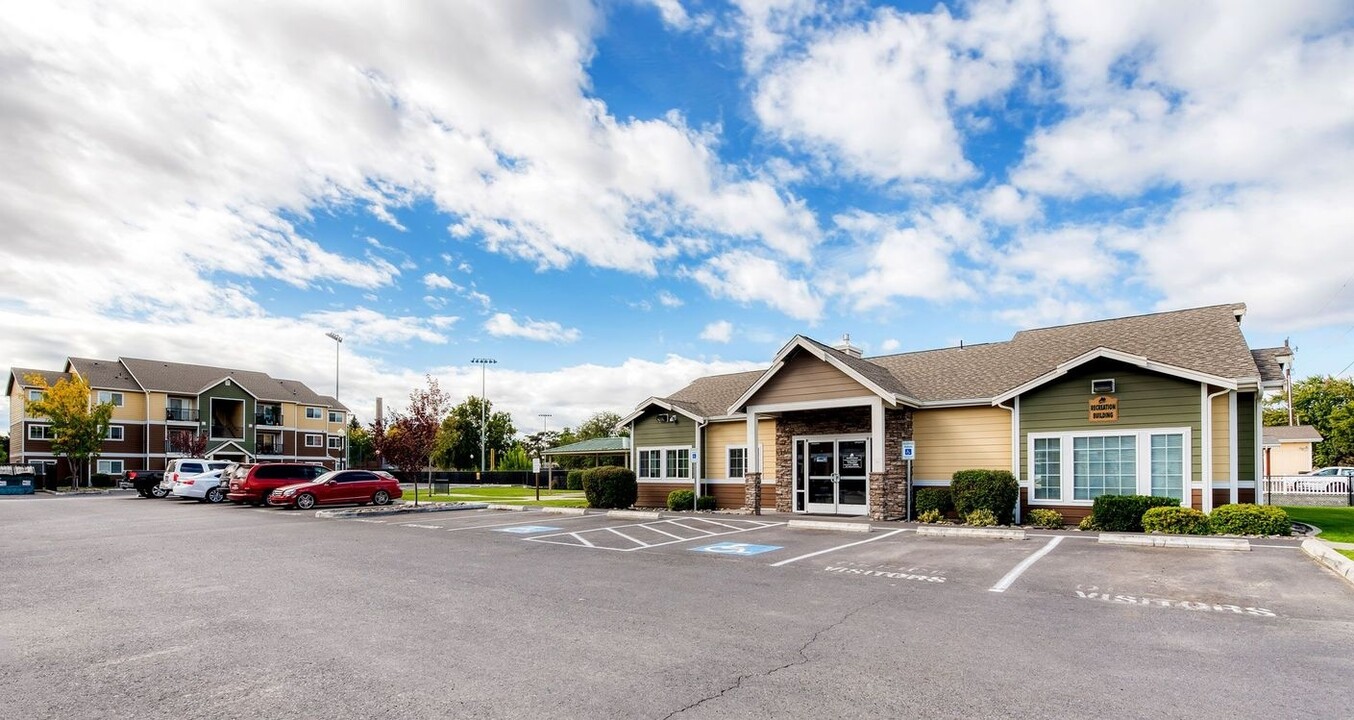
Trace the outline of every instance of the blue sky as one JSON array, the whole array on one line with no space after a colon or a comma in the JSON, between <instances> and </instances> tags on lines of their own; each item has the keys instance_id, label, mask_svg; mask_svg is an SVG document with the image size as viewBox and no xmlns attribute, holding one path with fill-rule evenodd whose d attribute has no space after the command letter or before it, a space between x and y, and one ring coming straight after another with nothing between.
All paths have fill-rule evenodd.
<instances>
[{"instance_id":1,"label":"blue sky","mask_svg":"<svg viewBox=\"0 0 1354 720\"><path fill-rule=\"evenodd\" d=\"M495 357L488 393L528 431L548 412L554 427L675 390L697 375L761 367L796 332L833 343L845 333L872 355L1007 338L1022 328L1202 305L1246 301L1245 329L1253 348L1294 341L1299 374L1349 372L1354 359L1354 154L1354 8L1347 3L1085 3L1044 0L942 3L654 0L466 2L316 5L309 3L57 3L27 8L0 32L7 63L0 92L0 257L11 279L0 286L0 328L11 365L57 367L66 355L154 357L258 369L332 389L334 345L323 332L344 334L341 395L368 421L375 396L396 404L429 373L459 398L480 391L473 356Z\"/></svg>"}]
</instances>

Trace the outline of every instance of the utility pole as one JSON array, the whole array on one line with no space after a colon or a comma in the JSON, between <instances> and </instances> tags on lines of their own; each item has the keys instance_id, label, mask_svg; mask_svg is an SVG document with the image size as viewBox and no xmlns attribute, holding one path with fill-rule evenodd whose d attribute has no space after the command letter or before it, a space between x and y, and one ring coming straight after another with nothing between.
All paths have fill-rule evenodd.
<instances>
[{"instance_id":1,"label":"utility pole","mask_svg":"<svg viewBox=\"0 0 1354 720\"><path fill-rule=\"evenodd\" d=\"M325 335L336 342L335 369L335 391L334 398L336 402L339 402L339 384L340 374L339 370L340 350L343 341L343 337L335 332L326 332ZM344 469L347 465L346 459L347 453L347 425L345 421L342 446L340 457L336 459L336 469ZM327 436L326 434L326 446L328 445ZM328 447L326 447L326 455L328 452Z\"/></svg>"},{"instance_id":2,"label":"utility pole","mask_svg":"<svg viewBox=\"0 0 1354 720\"><path fill-rule=\"evenodd\" d=\"M553 415L548 413L541 413L537 415L542 419L543 424L542 437L541 435L542 446L539 452L543 467L544 465L544 445L547 441L548 425L548 419ZM553 474L549 467L545 467L551 488L553 490ZM539 494L539 477L537 480L537 490Z\"/></svg>"},{"instance_id":3,"label":"utility pole","mask_svg":"<svg viewBox=\"0 0 1354 720\"><path fill-rule=\"evenodd\" d=\"M481 400L481 434L480 443L481 477L486 470L486 460L487 456L485 451L486 439L486 425L487 419L485 389L485 372L488 365L496 364L497 360L490 358L473 358L471 362L480 366L482 379Z\"/></svg>"}]
</instances>

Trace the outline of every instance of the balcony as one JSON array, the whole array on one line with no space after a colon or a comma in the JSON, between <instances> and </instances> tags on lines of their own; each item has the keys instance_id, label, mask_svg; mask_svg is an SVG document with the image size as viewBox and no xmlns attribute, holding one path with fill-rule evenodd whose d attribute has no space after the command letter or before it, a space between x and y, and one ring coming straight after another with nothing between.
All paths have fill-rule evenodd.
<instances>
[{"instance_id":1,"label":"balcony","mask_svg":"<svg viewBox=\"0 0 1354 720\"><path fill-rule=\"evenodd\" d=\"M211 437L215 439L241 439L244 437L242 431L236 427L219 424L214 423L211 427Z\"/></svg>"},{"instance_id":2,"label":"balcony","mask_svg":"<svg viewBox=\"0 0 1354 720\"><path fill-rule=\"evenodd\" d=\"M283 423L283 415L280 407L276 406L261 406L255 414L255 424L259 426L281 426Z\"/></svg>"},{"instance_id":3,"label":"balcony","mask_svg":"<svg viewBox=\"0 0 1354 720\"><path fill-rule=\"evenodd\" d=\"M170 407L166 409L166 421L191 422L195 422L199 421L200 417L199 411L196 409L180 407Z\"/></svg>"},{"instance_id":4,"label":"balcony","mask_svg":"<svg viewBox=\"0 0 1354 720\"><path fill-rule=\"evenodd\" d=\"M256 452L257 455L283 455L283 442L261 442L257 445Z\"/></svg>"}]
</instances>

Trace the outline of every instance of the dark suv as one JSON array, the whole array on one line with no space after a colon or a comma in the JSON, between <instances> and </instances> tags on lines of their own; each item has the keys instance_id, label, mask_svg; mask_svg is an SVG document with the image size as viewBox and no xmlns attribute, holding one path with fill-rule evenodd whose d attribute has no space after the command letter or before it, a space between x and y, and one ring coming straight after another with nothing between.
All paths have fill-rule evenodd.
<instances>
[{"instance_id":1,"label":"dark suv","mask_svg":"<svg viewBox=\"0 0 1354 720\"><path fill-rule=\"evenodd\" d=\"M225 497L233 503L249 503L255 505L265 505L267 498L274 489L284 486L313 480L327 471L325 467L315 464L293 463L268 463L251 466L242 477L237 473L230 478L229 491Z\"/></svg>"}]
</instances>

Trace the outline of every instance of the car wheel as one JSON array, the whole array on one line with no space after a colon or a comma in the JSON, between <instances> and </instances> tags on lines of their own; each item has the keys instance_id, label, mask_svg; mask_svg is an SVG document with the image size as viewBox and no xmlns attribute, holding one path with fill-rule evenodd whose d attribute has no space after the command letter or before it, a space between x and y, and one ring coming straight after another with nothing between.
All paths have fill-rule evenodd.
<instances>
[{"instance_id":1,"label":"car wheel","mask_svg":"<svg viewBox=\"0 0 1354 720\"><path fill-rule=\"evenodd\" d=\"M205 496L205 501L214 504L221 503L224 499L224 495L219 487L215 487L208 490Z\"/></svg>"},{"instance_id":2,"label":"car wheel","mask_svg":"<svg viewBox=\"0 0 1354 720\"><path fill-rule=\"evenodd\" d=\"M149 492L145 490L137 490L138 495L143 498L149 498L150 496Z\"/></svg>"},{"instance_id":3,"label":"car wheel","mask_svg":"<svg viewBox=\"0 0 1354 720\"><path fill-rule=\"evenodd\" d=\"M157 486L150 488L150 495L155 498L159 499L168 496L169 491L161 488Z\"/></svg>"},{"instance_id":4,"label":"car wheel","mask_svg":"<svg viewBox=\"0 0 1354 720\"><path fill-rule=\"evenodd\" d=\"M295 506L302 510L307 510L313 508L315 504L315 497L309 493L300 493L295 499Z\"/></svg>"},{"instance_id":5,"label":"car wheel","mask_svg":"<svg viewBox=\"0 0 1354 720\"><path fill-rule=\"evenodd\" d=\"M388 492L384 490L378 490L374 495L372 501L374 504L380 506L388 504L390 500Z\"/></svg>"}]
</instances>

